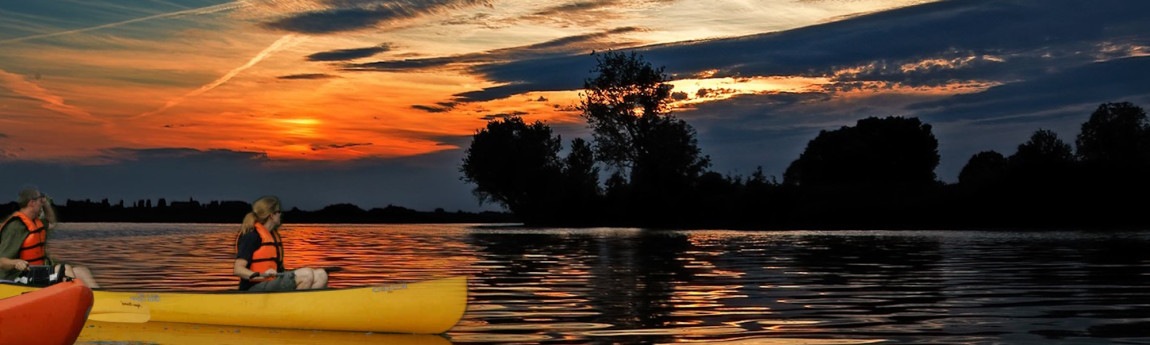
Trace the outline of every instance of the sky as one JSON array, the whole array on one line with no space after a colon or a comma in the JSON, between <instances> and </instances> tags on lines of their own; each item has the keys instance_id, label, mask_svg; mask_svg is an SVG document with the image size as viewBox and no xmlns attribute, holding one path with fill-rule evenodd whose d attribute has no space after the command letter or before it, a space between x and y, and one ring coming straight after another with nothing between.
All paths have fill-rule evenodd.
<instances>
[{"instance_id":1,"label":"sky","mask_svg":"<svg viewBox=\"0 0 1150 345\"><path fill-rule=\"evenodd\" d=\"M471 137L490 120L513 116L546 122L566 141L591 135L575 107L598 50L634 51L666 71L674 88L673 114L693 126L715 172L746 176L760 166L767 175L779 176L821 130L833 130L870 116L914 116L931 125L940 145L939 179L951 183L972 154L992 149L1008 156L1036 130L1047 128L1072 145L1080 126L1100 103L1123 101L1150 105L1150 2L1117 0L1045 0L951 1L899 0L591 0L557 1L481 0L379 1L357 0L61 0L0 1L0 193L35 186L57 199L127 200L253 200L263 195L279 195L289 208L314 209L344 201L368 208L395 205L422 210L498 210L496 205L480 205L458 170Z\"/></svg>"}]
</instances>

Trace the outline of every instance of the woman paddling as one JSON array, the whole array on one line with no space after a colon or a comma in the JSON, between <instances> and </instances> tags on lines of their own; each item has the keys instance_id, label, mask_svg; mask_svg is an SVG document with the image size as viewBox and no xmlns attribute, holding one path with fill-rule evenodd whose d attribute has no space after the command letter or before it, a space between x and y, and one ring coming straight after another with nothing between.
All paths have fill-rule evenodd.
<instances>
[{"instance_id":1,"label":"woman paddling","mask_svg":"<svg viewBox=\"0 0 1150 345\"><path fill-rule=\"evenodd\" d=\"M233 269L233 273L240 278L239 290L257 292L316 289L326 287L328 276L323 269L302 268L287 272L284 267L283 245L278 230L281 223L281 204L278 198L273 196L265 196L253 203L252 210L245 217L236 239L236 255Z\"/></svg>"}]
</instances>

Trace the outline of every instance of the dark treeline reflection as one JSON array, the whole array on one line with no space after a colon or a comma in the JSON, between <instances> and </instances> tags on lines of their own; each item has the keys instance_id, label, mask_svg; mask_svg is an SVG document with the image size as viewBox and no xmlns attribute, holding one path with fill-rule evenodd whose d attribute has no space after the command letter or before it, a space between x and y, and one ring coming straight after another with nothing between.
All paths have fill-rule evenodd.
<instances>
[{"instance_id":1,"label":"dark treeline reflection","mask_svg":"<svg viewBox=\"0 0 1150 345\"><path fill-rule=\"evenodd\" d=\"M972 156L954 184L940 182L935 174L940 158L932 126L916 118L870 117L838 129L821 131L785 171L781 181L758 170L748 176L730 176L707 170L711 162L698 145L693 128L667 110L673 96L662 68L655 69L639 55L609 52L597 55L598 66L587 80L580 108L592 131L593 140L573 139L566 157L559 157L563 142L544 122L529 124L516 117L494 120L475 135L462 164L463 179L475 185L474 192L481 202L496 202L530 225L602 225L692 228L707 227L774 229L799 228L839 229L891 228L1122 228L1150 226L1150 218L1142 216L1143 198L1150 190L1150 124L1143 109L1129 102L1101 104L1081 126L1081 131L1069 144L1052 131L1039 129L1014 152L983 151Z\"/></svg>"},{"instance_id":2,"label":"dark treeline reflection","mask_svg":"<svg viewBox=\"0 0 1150 345\"><path fill-rule=\"evenodd\" d=\"M519 319L527 310L517 310L515 305L524 303L522 294L531 294L530 290L507 293L499 296L486 295L483 290L505 286L540 286L563 292L528 297L545 299L557 309L582 311L559 316L575 321L612 325L618 329L666 328L668 318L675 310L674 287L690 284L694 277L681 256L691 250L685 236L645 232L636 232L633 236L611 237L578 235L473 233L468 235L471 243L478 247L488 261L506 263L505 267L486 270L476 278L487 285L472 294L494 303L507 303L510 310L506 315L508 319ZM641 334L627 335L620 334L618 339L624 343L637 343L651 340L650 336ZM674 338L669 336L665 340L670 341Z\"/></svg>"},{"instance_id":3,"label":"dark treeline reflection","mask_svg":"<svg viewBox=\"0 0 1150 345\"><path fill-rule=\"evenodd\" d=\"M467 242L475 247L486 269L476 276L472 296L486 304L477 315L491 325L532 323L610 325L607 330L582 332L590 336L610 336L613 343L672 343L686 334L709 334L708 341L721 337L753 337L891 339L901 343L929 343L931 338L942 343L979 343L978 339L994 339L1011 343L1044 343L1041 339L1123 338L1148 336L1144 284L1150 280L1148 268L1140 263L1150 260L1145 238L1084 234L1080 232L878 232L872 231L821 233L811 231L748 233L693 231L596 230L584 231L500 231L467 233ZM550 336L562 340L562 330Z\"/></svg>"}]
</instances>

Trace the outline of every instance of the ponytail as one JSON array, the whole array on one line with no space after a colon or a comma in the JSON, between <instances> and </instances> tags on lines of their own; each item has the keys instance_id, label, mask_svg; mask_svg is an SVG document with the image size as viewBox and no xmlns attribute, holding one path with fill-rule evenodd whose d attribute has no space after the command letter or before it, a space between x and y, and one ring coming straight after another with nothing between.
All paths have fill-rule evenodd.
<instances>
[{"instance_id":1,"label":"ponytail","mask_svg":"<svg viewBox=\"0 0 1150 345\"><path fill-rule=\"evenodd\" d=\"M252 211L245 215L243 222L239 231L239 236L253 231L257 222L264 222L273 214L281 211L281 207L280 200L274 196L265 196L255 201L252 205Z\"/></svg>"},{"instance_id":2,"label":"ponytail","mask_svg":"<svg viewBox=\"0 0 1150 345\"><path fill-rule=\"evenodd\" d=\"M255 224L257 221L257 216L254 212L250 212L245 215L239 233L241 235L247 234L255 229Z\"/></svg>"}]
</instances>

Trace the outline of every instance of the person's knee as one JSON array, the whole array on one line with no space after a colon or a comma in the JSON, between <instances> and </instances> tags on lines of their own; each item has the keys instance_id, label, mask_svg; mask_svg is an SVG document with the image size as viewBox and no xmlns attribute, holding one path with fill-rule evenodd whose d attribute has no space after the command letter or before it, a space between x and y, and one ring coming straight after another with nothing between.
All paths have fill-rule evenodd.
<instances>
[{"instance_id":1,"label":"person's knee","mask_svg":"<svg viewBox=\"0 0 1150 345\"><path fill-rule=\"evenodd\" d=\"M295 278L298 284L306 284L310 285L314 280L314 275L312 270L306 268L302 268L294 271Z\"/></svg>"},{"instance_id":2,"label":"person's knee","mask_svg":"<svg viewBox=\"0 0 1150 345\"><path fill-rule=\"evenodd\" d=\"M315 279L314 280L313 287L319 288L320 287L326 287L328 278L326 271L319 269L315 269L314 272Z\"/></svg>"}]
</instances>

